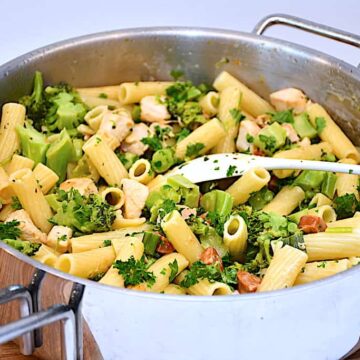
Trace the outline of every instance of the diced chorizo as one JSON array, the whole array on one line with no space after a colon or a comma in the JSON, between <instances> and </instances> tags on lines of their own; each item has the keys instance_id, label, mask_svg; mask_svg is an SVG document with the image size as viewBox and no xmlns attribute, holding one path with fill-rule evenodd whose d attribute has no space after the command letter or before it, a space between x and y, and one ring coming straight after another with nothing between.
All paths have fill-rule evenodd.
<instances>
[{"instance_id":1,"label":"diced chorizo","mask_svg":"<svg viewBox=\"0 0 360 360\"><path fill-rule=\"evenodd\" d=\"M324 220L321 218L317 216L313 215L305 215L300 218L300 221L298 227L305 233L315 233L322 232L326 230L327 226Z\"/></svg>"},{"instance_id":2,"label":"diced chorizo","mask_svg":"<svg viewBox=\"0 0 360 360\"><path fill-rule=\"evenodd\" d=\"M212 247L209 247L205 249L200 256L200 261L207 265L210 265L218 263L220 265L220 269L223 270L223 267L222 260L216 249Z\"/></svg>"},{"instance_id":3,"label":"diced chorizo","mask_svg":"<svg viewBox=\"0 0 360 360\"><path fill-rule=\"evenodd\" d=\"M241 270L237 272L238 290L240 294L247 293L251 293L256 292L257 289L261 282L260 278L246 271L241 271Z\"/></svg>"},{"instance_id":4,"label":"diced chorizo","mask_svg":"<svg viewBox=\"0 0 360 360\"><path fill-rule=\"evenodd\" d=\"M174 252L175 248L173 246L165 237L161 237L160 240L160 242L157 247L156 251L161 254L169 254L173 252Z\"/></svg>"}]
</instances>

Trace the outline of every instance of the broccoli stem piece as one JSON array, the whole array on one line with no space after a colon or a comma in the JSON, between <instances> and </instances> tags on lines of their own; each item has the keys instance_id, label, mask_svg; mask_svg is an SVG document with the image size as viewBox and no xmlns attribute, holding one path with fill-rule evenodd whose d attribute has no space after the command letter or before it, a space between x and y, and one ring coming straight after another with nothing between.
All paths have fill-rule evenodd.
<instances>
[{"instance_id":1,"label":"broccoli stem piece","mask_svg":"<svg viewBox=\"0 0 360 360\"><path fill-rule=\"evenodd\" d=\"M323 182L321 186L321 192L325 195L331 199L334 197L336 188L335 187L337 178L336 174L328 172L324 175L324 179Z\"/></svg>"},{"instance_id":2,"label":"broccoli stem piece","mask_svg":"<svg viewBox=\"0 0 360 360\"><path fill-rule=\"evenodd\" d=\"M31 96L35 104L39 105L42 101L43 95L43 80L42 73L39 71L35 71L34 80L34 85L33 92Z\"/></svg>"},{"instance_id":3,"label":"broccoli stem piece","mask_svg":"<svg viewBox=\"0 0 360 360\"><path fill-rule=\"evenodd\" d=\"M144 232L143 242L144 246L144 252L146 255L150 255L152 256L155 254L156 250L157 247L160 241L160 236L154 233L150 232Z\"/></svg>"},{"instance_id":4,"label":"broccoli stem piece","mask_svg":"<svg viewBox=\"0 0 360 360\"><path fill-rule=\"evenodd\" d=\"M174 165L176 161L174 156L174 152L171 148L167 148L165 149L161 149L155 152L153 155L151 163L154 170L158 173L162 173L166 171L172 166Z\"/></svg>"},{"instance_id":5,"label":"broccoli stem piece","mask_svg":"<svg viewBox=\"0 0 360 360\"><path fill-rule=\"evenodd\" d=\"M312 126L307 113L303 113L299 115L294 117L294 122L293 126L297 133L301 138L307 137L311 139L317 136L317 132L315 128Z\"/></svg>"},{"instance_id":6,"label":"broccoli stem piece","mask_svg":"<svg viewBox=\"0 0 360 360\"><path fill-rule=\"evenodd\" d=\"M207 193L202 197L201 202L201 206L207 211L215 212L221 217L226 217L231 212L233 204L233 199L231 195L223 191L219 190L214 190Z\"/></svg>"},{"instance_id":7,"label":"broccoli stem piece","mask_svg":"<svg viewBox=\"0 0 360 360\"><path fill-rule=\"evenodd\" d=\"M294 185L300 186L304 191L307 191L319 189L324 179L325 173L324 171L305 170L296 178L293 184Z\"/></svg>"},{"instance_id":8,"label":"broccoli stem piece","mask_svg":"<svg viewBox=\"0 0 360 360\"><path fill-rule=\"evenodd\" d=\"M46 153L50 145L46 141L45 136L33 128L33 127L29 125L25 128L17 125L16 130L20 140L22 152L25 156L31 159L35 162L35 165L39 163L45 163Z\"/></svg>"},{"instance_id":9,"label":"broccoli stem piece","mask_svg":"<svg viewBox=\"0 0 360 360\"><path fill-rule=\"evenodd\" d=\"M24 254L28 256L33 256L39 249L41 245L40 243L33 243L29 241L16 240L12 239L4 239L3 242L17 250Z\"/></svg>"},{"instance_id":10,"label":"broccoli stem piece","mask_svg":"<svg viewBox=\"0 0 360 360\"><path fill-rule=\"evenodd\" d=\"M74 146L68 133L64 128L60 134L59 138L53 143L51 145L46 154L47 161L46 165L54 171L59 177L59 182L64 181L66 174L68 162L74 158L74 152L75 154Z\"/></svg>"}]
</instances>

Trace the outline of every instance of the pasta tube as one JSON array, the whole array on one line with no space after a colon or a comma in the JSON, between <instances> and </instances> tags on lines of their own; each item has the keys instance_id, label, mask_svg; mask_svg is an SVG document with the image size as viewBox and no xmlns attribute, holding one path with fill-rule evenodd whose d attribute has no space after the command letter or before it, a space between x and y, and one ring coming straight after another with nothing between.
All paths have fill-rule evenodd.
<instances>
[{"instance_id":1,"label":"pasta tube","mask_svg":"<svg viewBox=\"0 0 360 360\"><path fill-rule=\"evenodd\" d=\"M277 250L274 255L257 291L260 292L275 290L291 287L307 261L308 257L306 253L302 251L287 245L282 248Z\"/></svg>"},{"instance_id":2,"label":"pasta tube","mask_svg":"<svg viewBox=\"0 0 360 360\"><path fill-rule=\"evenodd\" d=\"M2 204L8 204L11 202L12 198L15 194L13 190L7 174L5 170L1 167L0 168L0 199Z\"/></svg>"},{"instance_id":3,"label":"pasta tube","mask_svg":"<svg viewBox=\"0 0 360 360\"><path fill-rule=\"evenodd\" d=\"M319 207L325 205L331 205L333 201L326 196L321 193L317 193L312 199L309 204L310 205L314 205L317 207Z\"/></svg>"},{"instance_id":4,"label":"pasta tube","mask_svg":"<svg viewBox=\"0 0 360 360\"><path fill-rule=\"evenodd\" d=\"M359 160L359 153L355 147L349 139L321 105L314 103L310 102L307 106L306 110L312 123L312 124L316 126L317 119L322 118L325 120L325 126L320 133L319 136L322 140L327 142L331 144L333 148L333 151L337 158L342 159L346 158L355 160L357 163Z\"/></svg>"},{"instance_id":5,"label":"pasta tube","mask_svg":"<svg viewBox=\"0 0 360 360\"><path fill-rule=\"evenodd\" d=\"M128 104L139 103L143 97L152 95L159 96L166 94L166 89L170 86L174 84L173 82L152 82L132 82L122 83L119 88L118 97L119 102L124 105L124 104Z\"/></svg>"},{"instance_id":6,"label":"pasta tube","mask_svg":"<svg viewBox=\"0 0 360 360\"><path fill-rule=\"evenodd\" d=\"M320 233L304 235L305 244L309 259L309 261L330 260L342 259L343 258L355 256L360 256L360 237L358 234L346 233L332 233L322 232Z\"/></svg>"},{"instance_id":7,"label":"pasta tube","mask_svg":"<svg viewBox=\"0 0 360 360\"><path fill-rule=\"evenodd\" d=\"M118 100L119 85L114 85L112 86L91 87L83 88L78 88L76 89L80 96L86 95L84 96L98 97L107 99Z\"/></svg>"},{"instance_id":8,"label":"pasta tube","mask_svg":"<svg viewBox=\"0 0 360 360\"><path fill-rule=\"evenodd\" d=\"M220 94L220 99L218 115L219 120L222 122L226 131L226 135L220 140L213 150L214 153L230 153L235 152L235 139L238 133L239 123L234 117L233 111L237 111L239 109L241 97L241 92L239 87L226 87Z\"/></svg>"},{"instance_id":9,"label":"pasta tube","mask_svg":"<svg viewBox=\"0 0 360 360\"><path fill-rule=\"evenodd\" d=\"M134 237L126 237L124 240L126 241L120 248L115 260L128 261L133 256L135 260L139 260L142 256L144 251L144 246L141 239ZM111 266L110 268L102 278L101 277L100 283L124 288L124 280L122 275L120 275L117 269Z\"/></svg>"},{"instance_id":10,"label":"pasta tube","mask_svg":"<svg viewBox=\"0 0 360 360\"><path fill-rule=\"evenodd\" d=\"M333 222L326 225L330 228L343 227L349 227L353 228L360 227L360 212L356 212L352 218L349 218L336 221Z\"/></svg>"},{"instance_id":11,"label":"pasta tube","mask_svg":"<svg viewBox=\"0 0 360 360\"><path fill-rule=\"evenodd\" d=\"M201 279L196 284L189 287L185 289L186 293L190 295L206 296L223 295L230 295L233 293L231 289L227 284L220 282L211 282L207 279ZM188 271L183 271L176 279L175 281L178 285L185 277Z\"/></svg>"},{"instance_id":12,"label":"pasta tube","mask_svg":"<svg viewBox=\"0 0 360 360\"><path fill-rule=\"evenodd\" d=\"M198 260L203 250L203 249L200 243L178 211L175 210L165 216L161 223L161 226L167 238L172 244L177 251L181 254L185 256L186 259L192 263Z\"/></svg>"},{"instance_id":13,"label":"pasta tube","mask_svg":"<svg viewBox=\"0 0 360 360\"><path fill-rule=\"evenodd\" d=\"M163 293L165 294L178 295L184 295L186 294L186 290L178 285L174 284L170 284L164 289Z\"/></svg>"},{"instance_id":14,"label":"pasta tube","mask_svg":"<svg viewBox=\"0 0 360 360\"><path fill-rule=\"evenodd\" d=\"M337 175L336 186L336 191L338 196L342 196L346 194L354 194L358 201L359 199L359 193L358 189L359 181L359 177L356 175L342 173L338 173ZM358 163L355 160L351 159L343 159L339 161L339 163L356 164Z\"/></svg>"},{"instance_id":15,"label":"pasta tube","mask_svg":"<svg viewBox=\"0 0 360 360\"><path fill-rule=\"evenodd\" d=\"M34 161L33 160L26 157L15 154L14 154L10 162L6 167L6 172L10 175L14 172L21 169L25 168L32 169L34 165Z\"/></svg>"},{"instance_id":16,"label":"pasta tube","mask_svg":"<svg viewBox=\"0 0 360 360\"><path fill-rule=\"evenodd\" d=\"M17 149L18 150L20 147L20 142L16 130L17 125L23 127L25 120L25 114L26 110L24 106L20 104L16 103L8 103L2 106L2 114L0 128L0 163L3 164L11 158Z\"/></svg>"},{"instance_id":17,"label":"pasta tube","mask_svg":"<svg viewBox=\"0 0 360 360\"><path fill-rule=\"evenodd\" d=\"M237 215L231 215L228 221L224 225L224 236L223 234L224 243L228 248L231 256L235 259L240 259L241 255L246 251L248 233L246 224L244 220L241 216Z\"/></svg>"},{"instance_id":18,"label":"pasta tube","mask_svg":"<svg viewBox=\"0 0 360 360\"><path fill-rule=\"evenodd\" d=\"M116 155L106 143L99 135L94 135L84 144L83 149L85 153L95 167L99 173L106 181L109 185L114 186L120 186L121 180L128 177L127 171L121 162Z\"/></svg>"},{"instance_id":19,"label":"pasta tube","mask_svg":"<svg viewBox=\"0 0 360 360\"><path fill-rule=\"evenodd\" d=\"M100 194L103 199L110 205L115 209L120 209L124 204L125 200L123 191L118 188L114 187L107 187L101 191Z\"/></svg>"},{"instance_id":20,"label":"pasta tube","mask_svg":"<svg viewBox=\"0 0 360 360\"><path fill-rule=\"evenodd\" d=\"M99 248L103 246L105 240L109 240L113 241L117 239L123 239L127 235L131 235L131 234L148 230L151 228L149 224L145 224L137 227L127 228L123 228L120 230L106 232L100 233L96 233L72 238L71 242L72 248L72 252L75 253L87 251Z\"/></svg>"},{"instance_id":21,"label":"pasta tube","mask_svg":"<svg viewBox=\"0 0 360 360\"><path fill-rule=\"evenodd\" d=\"M13 173L10 177L12 188L19 200L22 206L30 216L35 225L44 232L48 233L52 227L48 220L52 215L52 211L43 194L38 184L34 175L30 169L22 169Z\"/></svg>"},{"instance_id":22,"label":"pasta tube","mask_svg":"<svg viewBox=\"0 0 360 360\"><path fill-rule=\"evenodd\" d=\"M289 159L312 160L320 160L324 153L332 153L332 146L327 142L320 142L322 143L307 146L305 147L299 147L288 150L280 151L275 153L272 157L278 158ZM279 178L285 178L291 176L294 172L294 170L274 170L274 174Z\"/></svg>"},{"instance_id":23,"label":"pasta tube","mask_svg":"<svg viewBox=\"0 0 360 360\"><path fill-rule=\"evenodd\" d=\"M79 253L74 253L64 254L60 255L58 259L55 264L55 268L61 271L77 276L84 278L90 278L97 275L105 272L109 269L115 258L115 254L114 250L112 246L109 246L101 248L87 251Z\"/></svg>"},{"instance_id":24,"label":"pasta tube","mask_svg":"<svg viewBox=\"0 0 360 360\"><path fill-rule=\"evenodd\" d=\"M224 70L223 72L218 75L213 84L214 88L219 91L223 91L225 88L233 86L240 88L242 94L241 103L241 108L252 115L256 117L263 114L274 111L273 107L265 100L258 95L237 79Z\"/></svg>"},{"instance_id":25,"label":"pasta tube","mask_svg":"<svg viewBox=\"0 0 360 360\"><path fill-rule=\"evenodd\" d=\"M33 171L33 174L43 194L47 194L50 190L52 188L55 186L59 179L58 175L52 170L48 167L44 165L40 162L35 168Z\"/></svg>"},{"instance_id":26,"label":"pasta tube","mask_svg":"<svg viewBox=\"0 0 360 360\"><path fill-rule=\"evenodd\" d=\"M129 172L129 178L137 181L145 185L149 184L150 181L152 181L155 175L153 170L151 169L151 165L149 161L145 159L139 159L130 167Z\"/></svg>"},{"instance_id":27,"label":"pasta tube","mask_svg":"<svg viewBox=\"0 0 360 360\"><path fill-rule=\"evenodd\" d=\"M188 260L182 255L178 253L171 253L160 258L153 264L149 267L148 271L153 273L155 277L155 282L152 286L146 285L146 291L157 292L162 292L176 276L186 268L189 264Z\"/></svg>"},{"instance_id":28,"label":"pasta tube","mask_svg":"<svg viewBox=\"0 0 360 360\"><path fill-rule=\"evenodd\" d=\"M56 262L57 261L60 254L53 249L43 244L42 244L36 253L32 257L33 259L38 261L44 264L49 266L54 267Z\"/></svg>"},{"instance_id":29,"label":"pasta tube","mask_svg":"<svg viewBox=\"0 0 360 360\"><path fill-rule=\"evenodd\" d=\"M293 210L297 208L305 197L305 194L301 187L297 186L285 186L278 192L271 202L266 205L261 211L268 212L272 212L276 213L280 215L287 215L291 214Z\"/></svg>"},{"instance_id":30,"label":"pasta tube","mask_svg":"<svg viewBox=\"0 0 360 360\"><path fill-rule=\"evenodd\" d=\"M87 113L84 118L85 120L94 131L98 130L103 119L106 114L109 113L108 107L104 105L99 105L94 108Z\"/></svg>"},{"instance_id":31,"label":"pasta tube","mask_svg":"<svg viewBox=\"0 0 360 360\"><path fill-rule=\"evenodd\" d=\"M245 203L249 198L252 193L258 191L266 185L270 180L270 175L268 171L263 168L252 168L247 171L225 191L233 196L234 202L234 206Z\"/></svg>"},{"instance_id":32,"label":"pasta tube","mask_svg":"<svg viewBox=\"0 0 360 360\"><path fill-rule=\"evenodd\" d=\"M208 153L207 152L211 149L218 144L218 142L227 134L221 122L216 118L215 118L200 126L184 139L180 141L177 145L175 154L177 158L182 160L187 156L191 157L192 155L189 150L191 146L196 146L197 144L201 144L199 149L196 153L196 155Z\"/></svg>"},{"instance_id":33,"label":"pasta tube","mask_svg":"<svg viewBox=\"0 0 360 360\"><path fill-rule=\"evenodd\" d=\"M293 214L289 215L289 219L297 223L299 223L302 216L307 215L313 215L317 216L321 218L326 222L324 223L330 223L335 221L337 216L335 210L329 205L323 205L321 206L309 209L305 209Z\"/></svg>"},{"instance_id":34,"label":"pasta tube","mask_svg":"<svg viewBox=\"0 0 360 360\"><path fill-rule=\"evenodd\" d=\"M199 105L200 105L204 113L211 117L215 116L218 112L219 104L219 95L218 93L214 91L210 91L199 101Z\"/></svg>"},{"instance_id":35,"label":"pasta tube","mask_svg":"<svg viewBox=\"0 0 360 360\"><path fill-rule=\"evenodd\" d=\"M343 259L338 261L328 261L307 263L303 269L297 277L294 285L299 285L322 279L333 275L346 270L351 267L351 262L347 259Z\"/></svg>"}]
</instances>

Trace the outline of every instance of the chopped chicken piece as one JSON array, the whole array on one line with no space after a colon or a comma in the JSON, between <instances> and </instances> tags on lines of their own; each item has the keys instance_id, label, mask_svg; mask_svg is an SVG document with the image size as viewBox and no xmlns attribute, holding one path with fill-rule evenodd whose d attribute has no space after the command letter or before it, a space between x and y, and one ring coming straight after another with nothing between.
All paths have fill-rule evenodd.
<instances>
[{"instance_id":1,"label":"chopped chicken piece","mask_svg":"<svg viewBox=\"0 0 360 360\"><path fill-rule=\"evenodd\" d=\"M127 111L123 111L116 114L110 113L105 114L99 128L98 132L101 136L103 134L109 138L115 138L119 145L129 134L134 123Z\"/></svg>"},{"instance_id":2,"label":"chopped chicken piece","mask_svg":"<svg viewBox=\"0 0 360 360\"><path fill-rule=\"evenodd\" d=\"M148 149L148 145L143 144L141 141L144 138L149 136L150 132L149 127L142 123L138 123L140 124L135 124L130 135L129 134L123 142L122 141L121 147L122 151L126 152L130 152L139 156L141 156Z\"/></svg>"},{"instance_id":3,"label":"chopped chicken piece","mask_svg":"<svg viewBox=\"0 0 360 360\"><path fill-rule=\"evenodd\" d=\"M81 195L83 195L87 196L91 194L97 194L98 190L94 182L89 178L84 178L72 178L67 180L60 184L60 189L65 191L69 191L72 188L78 190Z\"/></svg>"},{"instance_id":4,"label":"chopped chicken piece","mask_svg":"<svg viewBox=\"0 0 360 360\"><path fill-rule=\"evenodd\" d=\"M53 248L57 251L61 253L63 253L67 251L69 247L70 241L69 241L71 238L73 233L72 229L66 226L55 225L48 234L46 242L47 245Z\"/></svg>"},{"instance_id":5,"label":"chopped chicken piece","mask_svg":"<svg viewBox=\"0 0 360 360\"><path fill-rule=\"evenodd\" d=\"M18 227L21 230L20 239L38 243L46 243L46 234L41 231L35 226L28 213L23 209L12 212L7 218L5 222L8 222L16 220L20 223Z\"/></svg>"},{"instance_id":6,"label":"chopped chicken piece","mask_svg":"<svg viewBox=\"0 0 360 360\"><path fill-rule=\"evenodd\" d=\"M145 205L145 202L148 196L149 192L148 187L134 180L126 179L122 180L123 191L125 196L124 213L124 217L128 219L132 219L139 218L141 214L141 212Z\"/></svg>"},{"instance_id":7,"label":"chopped chicken piece","mask_svg":"<svg viewBox=\"0 0 360 360\"><path fill-rule=\"evenodd\" d=\"M164 102L165 98L156 96L146 96L140 101L141 113L141 120L148 122L156 122L163 123L171 117Z\"/></svg>"},{"instance_id":8,"label":"chopped chicken piece","mask_svg":"<svg viewBox=\"0 0 360 360\"><path fill-rule=\"evenodd\" d=\"M297 89L293 88L289 88L281 90L270 94L270 100L271 104L275 107L277 111L283 111L293 109L295 113L300 113L304 111L306 106L307 99L303 92Z\"/></svg>"},{"instance_id":9,"label":"chopped chicken piece","mask_svg":"<svg viewBox=\"0 0 360 360\"><path fill-rule=\"evenodd\" d=\"M311 145L311 140L307 137L303 138L298 144L299 145L302 147L306 147L310 145Z\"/></svg>"},{"instance_id":10,"label":"chopped chicken piece","mask_svg":"<svg viewBox=\"0 0 360 360\"><path fill-rule=\"evenodd\" d=\"M250 120L243 120L240 124L239 131L236 143L236 148L241 152L246 151L250 149L252 151L253 147L252 143L248 141L250 137L252 137L256 136L261 129L256 123Z\"/></svg>"},{"instance_id":11,"label":"chopped chicken piece","mask_svg":"<svg viewBox=\"0 0 360 360\"><path fill-rule=\"evenodd\" d=\"M286 135L290 140L292 143L299 142L300 139L296 132L294 128L291 124L287 123L285 123L281 125L285 130L286 131Z\"/></svg>"}]
</instances>

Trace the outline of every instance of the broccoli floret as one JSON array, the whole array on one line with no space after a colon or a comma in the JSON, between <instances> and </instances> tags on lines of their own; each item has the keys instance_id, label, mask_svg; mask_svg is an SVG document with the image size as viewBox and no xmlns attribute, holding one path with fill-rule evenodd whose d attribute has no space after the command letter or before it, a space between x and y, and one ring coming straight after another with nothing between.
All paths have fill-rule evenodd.
<instances>
[{"instance_id":1,"label":"broccoli floret","mask_svg":"<svg viewBox=\"0 0 360 360\"><path fill-rule=\"evenodd\" d=\"M268 266L272 258L271 249L271 241L282 241L283 244L287 244L304 251L304 240L301 232L297 227L297 225L285 217L274 213L266 213L259 211L255 211L251 212L247 207L246 211L240 211L239 213L244 219L247 224L248 232L248 244L246 256L245 267L249 272L257 273L263 268Z\"/></svg>"},{"instance_id":2,"label":"broccoli floret","mask_svg":"<svg viewBox=\"0 0 360 360\"><path fill-rule=\"evenodd\" d=\"M17 126L16 129L20 139L22 154L27 157L33 160L36 164L41 163L45 163L45 159L46 153L50 145L46 142L46 138L43 134L39 132L27 123L25 127Z\"/></svg>"},{"instance_id":3,"label":"broccoli floret","mask_svg":"<svg viewBox=\"0 0 360 360\"><path fill-rule=\"evenodd\" d=\"M28 256L33 256L39 249L41 245L40 243L33 243L29 241L16 240L12 239L4 239L3 242L19 251L24 254Z\"/></svg>"},{"instance_id":4,"label":"broccoli floret","mask_svg":"<svg viewBox=\"0 0 360 360\"><path fill-rule=\"evenodd\" d=\"M70 227L78 234L86 234L96 232L102 232L109 231L115 219L115 210L108 204L97 194L91 194L88 196L81 195L77 189L72 189L67 192L59 190L57 197L58 204L56 213L50 220L51 223Z\"/></svg>"},{"instance_id":5,"label":"broccoli floret","mask_svg":"<svg viewBox=\"0 0 360 360\"><path fill-rule=\"evenodd\" d=\"M54 86L49 86L43 89L43 80L41 72L35 71L34 86L33 93L29 96L24 96L18 101L27 107L27 115L33 122L34 127L40 131L43 125L50 131L59 131L65 128L71 131L71 135L77 133L76 127L83 122L88 107L83 103L79 95L73 88L66 84L61 84Z\"/></svg>"},{"instance_id":6,"label":"broccoli floret","mask_svg":"<svg viewBox=\"0 0 360 360\"><path fill-rule=\"evenodd\" d=\"M24 96L18 100L22 104L26 107L26 111L28 118L32 119L37 126L35 126L39 131L43 120L47 112L47 108L45 99L43 95L43 80L42 73L36 70L34 77L34 82L33 91L31 95Z\"/></svg>"}]
</instances>

